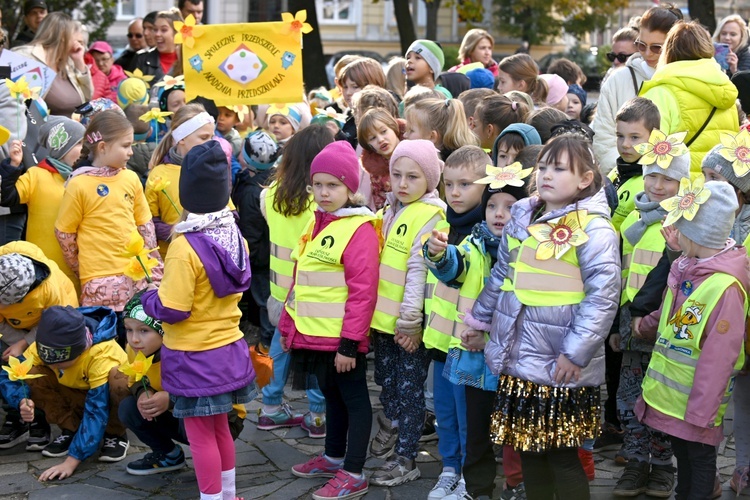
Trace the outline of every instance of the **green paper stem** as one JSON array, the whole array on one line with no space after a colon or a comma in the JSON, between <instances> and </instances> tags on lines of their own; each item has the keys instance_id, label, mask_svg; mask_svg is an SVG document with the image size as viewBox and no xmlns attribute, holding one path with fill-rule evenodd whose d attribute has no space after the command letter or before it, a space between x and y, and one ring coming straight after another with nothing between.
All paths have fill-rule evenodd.
<instances>
[{"instance_id":1,"label":"green paper stem","mask_svg":"<svg viewBox=\"0 0 750 500\"><path fill-rule=\"evenodd\" d=\"M143 263L140 257L141 256L136 256L136 258L144 271L146 280L148 281L146 282L150 284L152 283L152 279L151 279L147 269Z\"/></svg>"},{"instance_id":2,"label":"green paper stem","mask_svg":"<svg viewBox=\"0 0 750 500\"><path fill-rule=\"evenodd\" d=\"M163 189L161 192L165 195L179 216L181 213L181 212L178 208L175 203L172 199L170 195L167 193L166 189Z\"/></svg>"}]
</instances>

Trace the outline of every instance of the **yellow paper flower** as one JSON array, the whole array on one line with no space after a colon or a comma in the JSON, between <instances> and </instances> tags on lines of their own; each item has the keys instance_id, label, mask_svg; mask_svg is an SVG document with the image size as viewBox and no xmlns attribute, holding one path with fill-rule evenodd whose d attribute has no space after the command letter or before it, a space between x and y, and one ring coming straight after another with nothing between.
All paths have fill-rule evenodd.
<instances>
[{"instance_id":1,"label":"yellow paper flower","mask_svg":"<svg viewBox=\"0 0 750 500\"><path fill-rule=\"evenodd\" d=\"M146 375L152 364L153 360L153 355L147 358L140 350L136 355L136 356L132 363L128 363L119 367L119 371L130 377L134 377L135 381L138 382Z\"/></svg>"},{"instance_id":2,"label":"yellow paper flower","mask_svg":"<svg viewBox=\"0 0 750 500\"><path fill-rule=\"evenodd\" d=\"M140 259L136 256L131 258L123 271L123 274L136 282L146 278L148 282L151 282L150 275L151 270L158 265L158 261L153 258Z\"/></svg>"},{"instance_id":3,"label":"yellow paper flower","mask_svg":"<svg viewBox=\"0 0 750 500\"><path fill-rule=\"evenodd\" d=\"M154 79L154 75L145 75L141 70L137 68L133 72L125 71L125 73L128 77L140 79L141 80L148 84Z\"/></svg>"},{"instance_id":4,"label":"yellow paper flower","mask_svg":"<svg viewBox=\"0 0 750 500\"><path fill-rule=\"evenodd\" d=\"M30 99L38 99L41 87L36 87L30 88L24 75L15 82L7 78L5 80L6 85L12 98L25 100Z\"/></svg>"},{"instance_id":5,"label":"yellow paper flower","mask_svg":"<svg viewBox=\"0 0 750 500\"><path fill-rule=\"evenodd\" d=\"M155 191L162 191L166 189L172 182L159 176L156 176L148 182L151 188Z\"/></svg>"},{"instance_id":6,"label":"yellow paper flower","mask_svg":"<svg viewBox=\"0 0 750 500\"><path fill-rule=\"evenodd\" d=\"M669 212L662 226L669 226L682 217L689 221L693 220L700 206L711 196L711 192L704 188L704 177L699 176L692 183L689 178L684 178L680 180L680 186L677 195L661 202L660 206Z\"/></svg>"},{"instance_id":7,"label":"yellow paper flower","mask_svg":"<svg viewBox=\"0 0 750 500\"><path fill-rule=\"evenodd\" d=\"M156 249L145 249L145 243L142 237L138 231L134 230L131 234L122 254L125 257L140 257L147 258L150 253Z\"/></svg>"},{"instance_id":8,"label":"yellow paper flower","mask_svg":"<svg viewBox=\"0 0 750 500\"><path fill-rule=\"evenodd\" d=\"M474 182L478 184L489 184L491 189L501 189L507 185L518 187L522 187L524 184L523 180L531 174L533 168L523 169L520 162L515 162L505 167L496 167L488 163L485 168L487 176Z\"/></svg>"},{"instance_id":9,"label":"yellow paper flower","mask_svg":"<svg viewBox=\"0 0 750 500\"><path fill-rule=\"evenodd\" d=\"M553 257L560 259L570 248L579 246L590 239L581 226L580 221L587 216L587 210L581 210L569 213L563 217L527 227L529 232L539 243L536 253L537 260L547 260Z\"/></svg>"},{"instance_id":10,"label":"yellow paper flower","mask_svg":"<svg viewBox=\"0 0 750 500\"><path fill-rule=\"evenodd\" d=\"M271 103L266 113L266 116L272 116L276 114L280 114L284 116L288 116L291 110L288 104L284 103Z\"/></svg>"},{"instance_id":11,"label":"yellow paper flower","mask_svg":"<svg viewBox=\"0 0 750 500\"><path fill-rule=\"evenodd\" d=\"M159 123L166 123L166 118L174 113L170 112L163 112L158 108L155 107L150 109L148 112L140 116L139 120L146 122L149 122L153 120L157 121Z\"/></svg>"},{"instance_id":12,"label":"yellow paper flower","mask_svg":"<svg viewBox=\"0 0 750 500\"><path fill-rule=\"evenodd\" d=\"M237 115L240 122L244 121L245 116L249 114L249 109L247 105L235 105L230 108L237 114Z\"/></svg>"},{"instance_id":13,"label":"yellow paper flower","mask_svg":"<svg viewBox=\"0 0 750 500\"><path fill-rule=\"evenodd\" d=\"M743 129L736 135L725 133L721 133L721 143L722 147L719 151L720 155L728 161L732 163L733 171L737 177L742 177L750 172L750 133L747 129Z\"/></svg>"},{"instance_id":14,"label":"yellow paper flower","mask_svg":"<svg viewBox=\"0 0 750 500\"><path fill-rule=\"evenodd\" d=\"M174 39L174 44L184 44L189 48L193 48L195 44L195 39L203 35L204 34L204 30L203 26L197 25L194 16L191 14L186 18L184 23L180 21L175 21L173 25L176 32Z\"/></svg>"},{"instance_id":15,"label":"yellow paper flower","mask_svg":"<svg viewBox=\"0 0 750 500\"><path fill-rule=\"evenodd\" d=\"M28 373L32 367L32 359L28 358L24 362L20 362L18 358L11 356L9 359L9 366L5 366L1 367L8 373L8 378L12 381L19 381L37 378L44 376L44 374L30 374Z\"/></svg>"},{"instance_id":16,"label":"yellow paper flower","mask_svg":"<svg viewBox=\"0 0 750 500\"><path fill-rule=\"evenodd\" d=\"M170 89L176 86L180 86L184 87L185 84L184 79L184 75L179 75L175 77L168 75L166 75L162 80L155 84L155 87L164 87L164 91Z\"/></svg>"},{"instance_id":17,"label":"yellow paper flower","mask_svg":"<svg viewBox=\"0 0 750 500\"><path fill-rule=\"evenodd\" d=\"M655 163L663 169L667 169L674 157L681 156L689 152L687 147L683 142L687 132L677 132L668 136L658 129L654 129L651 133L648 142L633 146L637 153L642 155L638 163L642 165L650 165Z\"/></svg>"},{"instance_id":18,"label":"yellow paper flower","mask_svg":"<svg viewBox=\"0 0 750 500\"><path fill-rule=\"evenodd\" d=\"M282 13L282 22L287 23L287 33L293 32L298 33L307 34L313 31L312 26L308 23L305 22L307 17L306 10L302 10L297 12L294 16L288 12Z\"/></svg>"}]
</instances>

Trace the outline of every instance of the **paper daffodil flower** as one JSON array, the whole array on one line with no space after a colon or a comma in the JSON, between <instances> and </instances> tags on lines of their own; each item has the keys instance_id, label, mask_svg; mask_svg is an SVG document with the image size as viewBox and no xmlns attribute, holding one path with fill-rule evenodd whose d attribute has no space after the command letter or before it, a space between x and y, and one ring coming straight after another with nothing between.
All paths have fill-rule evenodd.
<instances>
[{"instance_id":1,"label":"paper daffodil flower","mask_svg":"<svg viewBox=\"0 0 750 500\"><path fill-rule=\"evenodd\" d=\"M176 32L174 39L174 44L184 44L189 48L193 48L195 44L195 39L203 35L204 31L204 27L196 24L196 21L192 13L186 18L184 23L180 21L175 21L173 25Z\"/></svg>"},{"instance_id":2,"label":"paper daffodil flower","mask_svg":"<svg viewBox=\"0 0 750 500\"><path fill-rule=\"evenodd\" d=\"M271 103L266 113L266 116L272 116L276 114L280 114L286 116L288 116L291 110L288 104L284 103Z\"/></svg>"},{"instance_id":3,"label":"paper daffodil flower","mask_svg":"<svg viewBox=\"0 0 750 500\"><path fill-rule=\"evenodd\" d=\"M633 146L637 153L642 155L638 163L642 165L650 165L655 163L660 167L664 169L668 168L673 158L688 153L688 149L683 140L688 132L677 132L668 136L658 129L654 129L651 133L648 142Z\"/></svg>"},{"instance_id":4,"label":"paper daffodil flower","mask_svg":"<svg viewBox=\"0 0 750 500\"><path fill-rule=\"evenodd\" d=\"M147 258L148 256L154 249L145 249L145 243L142 237L138 231L134 230L130 235L129 240L124 249L122 256L130 258L131 257L142 257Z\"/></svg>"},{"instance_id":5,"label":"paper daffodil flower","mask_svg":"<svg viewBox=\"0 0 750 500\"><path fill-rule=\"evenodd\" d=\"M282 22L286 23L288 32L293 32L305 34L312 32L313 28L310 24L305 22L307 18L306 10L302 10L297 12L293 17L291 13L287 12L282 13Z\"/></svg>"},{"instance_id":6,"label":"paper daffodil flower","mask_svg":"<svg viewBox=\"0 0 750 500\"><path fill-rule=\"evenodd\" d=\"M28 358L24 362L20 362L18 358L11 356L9 359L9 366L5 366L1 367L8 373L8 378L12 381L20 381L42 377L45 374L28 374L32 367L32 359Z\"/></svg>"},{"instance_id":7,"label":"paper daffodil flower","mask_svg":"<svg viewBox=\"0 0 750 500\"><path fill-rule=\"evenodd\" d=\"M166 90L170 89L176 86L184 87L185 84L184 79L184 75L179 75L175 77L168 75L166 75L162 80L155 84L155 87L162 87Z\"/></svg>"},{"instance_id":8,"label":"paper daffodil flower","mask_svg":"<svg viewBox=\"0 0 750 500\"><path fill-rule=\"evenodd\" d=\"M750 133L747 129L743 129L736 135L725 133L721 134L721 141L722 148L718 151L723 158L732 163L733 171L737 177L742 177L750 172Z\"/></svg>"},{"instance_id":9,"label":"paper daffodil flower","mask_svg":"<svg viewBox=\"0 0 750 500\"><path fill-rule=\"evenodd\" d=\"M522 187L524 184L523 180L531 174L533 168L523 169L520 162L515 162L505 167L496 167L487 163L485 168L487 176L474 182L477 184L489 184L491 189L501 189L507 185L518 187Z\"/></svg>"},{"instance_id":10,"label":"paper daffodil flower","mask_svg":"<svg viewBox=\"0 0 750 500\"><path fill-rule=\"evenodd\" d=\"M662 226L669 226L681 218L691 221L693 220L700 206L711 196L711 192L704 188L704 177L700 176L691 182L689 178L684 178L680 180L680 186L677 195L660 202L660 206L669 212Z\"/></svg>"},{"instance_id":11,"label":"paper daffodil flower","mask_svg":"<svg viewBox=\"0 0 750 500\"><path fill-rule=\"evenodd\" d=\"M588 241L589 237L584 231L579 221L587 216L587 210L580 210L578 211L569 213L563 217L542 223L532 225L527 228L529 232L539 243L536 252L536 258L539 260L547 260L553 257L559 260L570 248L579 246Z\"/></svg>"},{"instance_id":12,"label":"paper daffodil flower","mask_svg":"<svg viewBox=\"0 0 750 500\"><path fill-rule=\"evenodd\" d=\"M150 257L143 259L138 257L131 258L123 271L123 274L128 277L137 282L145 278L149 283L151 282L150 273L152 269L158 265L158 260Z\"/></svg>"},{"instance_id":13,"label":"paper daffodil flower","mask_svg":"<svg viewBox=\"0 0 750 500\"><path fill-rule=\"evenodd\" d=\"M240 122L244 121L245 116L249 114L249 109L247 105L235 105L230 108L237 114L237 115Z\"/></svg>"},{"instance_id":14,"label":"paper daffodil flower","mask_svg":"<svg viewBox=\"0 0 750 500\"><path fill-rule=\"evenodd\" d=\"M130 363L128 363L119 367L119 371L128 376L133 377L136 382L139 382L146 374L152 365L153 359L153 355L147 358L140 350L136 355L135 359Z\"/></svg>"},{"instance_id":15,"label":"paper daffodil flower","mask_svg":"<svg viewBox=\"0 0 750 500\"><path fill-rule=\"evenodd\" d=\"M343 125L346 121L346 115L338 113L337 114L333 108L327 108L323 110L317 109L316 112L316 116L324 116L336 121Z\"/></svg>"},{"instance_id":16,"label":"paper daffodil flower","mask_svg":"<svg viewBox=\"0 0 750 500\"><path fill-rule=\"evenodd\" d=\"M12 98L25 100L38 98L41 87L36 87L30 88L25 76L23 76L15 82L7 78L5 80L6 85Z\"/></svg>"},{"instance_id":17,"label":"paper daffodil flower","mask_svg":"<svg viewBox=\"0 0 750 500\"><path fill-rule=\"evenodd\" d=\"M170 112L164 112L155 107L150 109L148 112L140 116L139 120L146 122L149 122L153 120L157 121L159 123L166 123L166 118L174 113Z\"/></svg>"},{"instance_id":18,"label":"paper daffodil flower","mask_svg":"<svg viewBox=\"0 0 750 500\"><path fill-rule=\"evenodd\" d=\"M171 183L170 181L156 175L153 179L148 182L151 188L155 191L162 191L166 189Z\"/></svg>"},{"instance_id":19,"label":"paper daffodil flower","mask_svg":"<svg viewBox=\"0 0 750 500\"><path fill-rule=\"evenodd\" d=\"M134 72L126 71L125 72L128 77L140 79L141 80L148 84L154 79L154 75L146 75L138 68L133 71Z\"/></svg>"}]
</instances>

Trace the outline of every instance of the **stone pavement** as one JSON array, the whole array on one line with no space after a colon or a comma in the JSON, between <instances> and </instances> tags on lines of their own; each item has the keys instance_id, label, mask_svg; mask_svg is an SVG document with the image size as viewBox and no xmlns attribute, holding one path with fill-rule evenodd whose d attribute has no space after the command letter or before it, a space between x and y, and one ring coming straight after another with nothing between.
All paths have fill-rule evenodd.
<instances>
[{"instance_id":1,"label":"stone pavement","mask_svg":"<svg viewBox=\"0 0 750 500\"><path fill-rule=\"evenodd\" d=\"M154 476L130 476L125 471L126 462L143 456L147 449L132 438L128 459L119 463L107 464L89 460L80 466L73 477L63 481L40 483L37 478L41 471L63 459L43 457L39 452L25 452L22 445L10 450L0 450L0 499L59 500L119 500L145 498L156 500L198 498L198 488L192 468ZM296 478L290 471L291 466L323 451L323 439L310 439L300 428L264 432L256 430L258 400L248 405L248 419L240 438L236 441L237 461L237 493L246 499L272 499L276 500L309 499L312 492L323 484L325 480ZM419 480L394 488L371 487L364 500L404 499L415 500L425 499L441 470L436 441L422 445L418 460L422 476ZM611 491L622 469L613 462L614 452L596 453L596 478L591 487L593 500L612 499ZM728 480L734 468L734 446L731 437L722 444L719 460L724 486L723 499L735 498L734 492L729 489ZM299 411L306 411L305 392L287 390L287 395L292 406ZM370 392L374 413L382 408L378 400L379 389L370 379ZM502 465L498 465L496 498L499 498L503 482ZM380 460L370 458L366 465L367 473L381 464ZM732 433L731 409L727 414L726 431ZM185 447L186 454L190 457L189 449Z\"/></svg>"}]
</instances>

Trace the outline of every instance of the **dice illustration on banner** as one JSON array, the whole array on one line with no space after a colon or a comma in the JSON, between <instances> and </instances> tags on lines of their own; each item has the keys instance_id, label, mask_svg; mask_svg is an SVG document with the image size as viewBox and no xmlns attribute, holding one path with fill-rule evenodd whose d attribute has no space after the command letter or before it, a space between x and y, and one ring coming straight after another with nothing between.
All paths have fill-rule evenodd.
<instances>
[{"instance_id":1,"label":"dice illustration on banner","mask_svg":"<svg viewBox=\"0 0 750 500\"><path fill-rule=\"evenodd\" d=\"M257 78L267 66L255 53L242 44L231 54L227 58L219 67L229 78L238 83L245 85L251 82Z\"/></svg>"},{"instance_id":2,"label":"dice illustration on banner","mask_svg":"<svg viewBox=\"0 0 750 500\"><path fill-rule=\"evenodd\" d=\"M202 58L198 55L196 54L189 59L189 63L192 68L198 72L202 72L203 68L203 63Z\"/></svg>"},{"instance_id":3,"label":"dice illustration on banner","mask_svg":"<svg viewBox=\"0 0 750 500\"><path fill-rule=\"evenodd\" d=\"M282 56L282 66L285 70L289 68L294 62L296 58L296 56L292 53L288 51L286 51Z\"/></svg>"}]
</instances>

